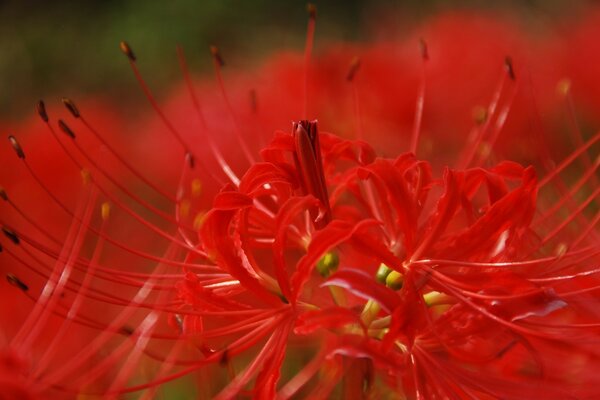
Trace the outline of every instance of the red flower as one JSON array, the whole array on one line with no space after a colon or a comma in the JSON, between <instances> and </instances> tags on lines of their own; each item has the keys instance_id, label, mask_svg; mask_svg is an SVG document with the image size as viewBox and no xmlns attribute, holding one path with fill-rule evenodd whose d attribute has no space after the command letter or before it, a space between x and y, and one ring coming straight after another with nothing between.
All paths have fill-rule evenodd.
<instances>
[{"instance_id":1,"label":"red flower","mask_svg":"<svg viewBox=\"0 0 600 400\"><path fill-rule=\"evenodd\" d=\"M420 61L387 54L393 46L382 43L367 49L332 46L315 65L310 63L316 11L311 8L305 58L279 57L257 74L274 76L273 84L259 83L248 111L238 104L238 92L229 92L222 77L223 57L212 47L222 107L199 98L180 50L179 55L193 111L186 109L175 96L173 113L162 111L140 74L134 53L126 43L121 44L166 136L159 136L155 121L150 122L142 157L128 156L92 122L104 118L63 99L71 119L54 121L40 102L36 110L63 153L50 157L51 168L34 164L29 149L11 135L10 144L23 165L26 179L13 171L1 176L10 184L0 192L3 203L2 270L12 288L2 298L18 306L4 312L0 356L0 392L7 397L72 397L79 394L116 396L141 391L149 398L178 380L197 397L234 397L381 398L395 395L410 398L593 398L600 395L595 372L599 366L598 257L595 163L590 156L600 135L592 136L554 165L538 126L531 131L527 122L537 119L530 97L522 96L520 75L509 58L485 66L502 77L489 91L492 100L473 123L470 136L457 143L454 132L467 131L465 121L448 110L468 109L476 95L458 78L461 64L452 58L448 77L434 49L453 50L439 39L430 51L423 41ZM497 147L505 131L514 144L527 131L538 150L535 168L499 158L509 147ZM432 23L432 32L455 34L456 24L500 41L505 26L451 16ZM255 143L291 118L291 130L277 130L257 156ZM437 84L458 99L453 105L433 95ZM83 171L83 184L65 184L64 173ZM181 132L191 127L193 117L202 137L193 141ZM342 74L354 52L367 54ZM338 128L345 138L320 131L324 125ZM364 138L386 149L382 158ZM396 75L400 66L410 70L404 81ZM322 114L322 122L305 118Z\"/></svg>"}]
</instances>

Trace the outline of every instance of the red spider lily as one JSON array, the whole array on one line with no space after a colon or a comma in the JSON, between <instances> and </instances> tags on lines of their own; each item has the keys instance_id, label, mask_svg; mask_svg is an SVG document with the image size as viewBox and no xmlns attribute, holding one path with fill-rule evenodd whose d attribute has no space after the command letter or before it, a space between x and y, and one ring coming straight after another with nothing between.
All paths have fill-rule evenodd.
<instances>
[{"instance_id":1,"label":"red spider lily","mask_svg":"<svg viewBox=\"0 0 600 400\"><path fill-rule=\"evenodd\" d=\"M449 146L442 158L420 159L437 151L423 144L428 130L437 131L447 116L449 131L465 128L432 103L428 77L436 77L435 58L422 41L421 61L413 60L415 74L407 76L416 98L398 93L382 73L393 67L376 63L391 46L382 45L348 67L348 51L336 47L315 65L310 64L316 12L311 7L306 49L301 62L281 58L263 70L275 76L276 85L258 87L260 106L244 113L227 89L222 75L223 59L216 48L211 48L223 108L201 101L180 50L180 59L193 114L174 101L184 117L175 125L157 102L138 69L136 57L126 42L120 45L167 135L153 137L143 148L143 157L129 156L92 122L97 118L68 99L62 100L72 118L55 121L40 101L37 113L59 153L51 167L33 163L29 148L10 135L10 145L22 164L25 178L15 171L7 173L8 190L2 189L3 270L9 286L2 315L3 328L0 355L0 392L5 398L70 397L81 394L116 398L135 391L150 399L161 390L181 390L171 383L176 380L196 397L313 398L507 398L593 398L600 395L595 372L599 366L598 260L597 161L592 161L600 133L587 139L577 130L577 146L554 164L537 120L532 97L517 97L523 87L510 58L493 64L501 79L490 91L491 101L460 145L442 132L432 137ZM533 119L530 141L537 147L536 168L499 158L496 145L506 129L513 143L524 130L527 115ZM375 145L390 145L386 131L400 130L405 150L385 159L363 139L374 139ZM295 119L290 131L279 129L257 155L253 148L255 135L288 118ZM195 115L202 137L199 146L180 132ZM356 141L320 131L322 125L356 133ZM326 102L344 84L349 99L330 106ZM63 185L63 170L83 175L83 183ZM100 153L91 151L87 139L100 144ZM306 118L323 112L323 122ZM230 140L238 147L223 154Z\"/></svg>"}]
</instances>

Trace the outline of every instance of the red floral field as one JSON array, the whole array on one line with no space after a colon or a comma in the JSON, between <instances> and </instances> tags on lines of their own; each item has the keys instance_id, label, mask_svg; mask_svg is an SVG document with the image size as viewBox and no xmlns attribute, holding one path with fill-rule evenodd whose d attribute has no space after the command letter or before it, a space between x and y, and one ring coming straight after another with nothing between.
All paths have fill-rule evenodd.
<instances>
[{"instance_id":1,"label":"red floral field","mask_svg":"<svg viewBox=\"0 0 600 400\"><path fill-rule=\"evenodd\" d=\"M537 34L506 16L469 12L442 13L404 34L363 43L330 42L314 47L317 10L309 5L305 50L282 49L249 71L228 70L226 52L210 47L215 76L193 76L182 47L176 47L182 80L164 99L152 93L152 77L144 75L144 55L124 41L119 45L147 101L147 110L140 115L92 97L37 104L30 120L7 123L0 175L0 273L0 399L138 398L575 399L600 398L600 241L598 196L600 69L600 14L591 9L584 18L564 22Z\"/></svg>"}]
</instances>

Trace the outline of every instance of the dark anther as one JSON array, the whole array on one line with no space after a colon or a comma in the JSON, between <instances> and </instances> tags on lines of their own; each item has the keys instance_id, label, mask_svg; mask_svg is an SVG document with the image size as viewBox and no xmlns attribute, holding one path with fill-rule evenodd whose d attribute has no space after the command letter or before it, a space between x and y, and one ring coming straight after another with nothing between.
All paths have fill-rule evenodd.
<instances>
[{"instance_id":1,"label":"dark anther","mask_svg":"<svg viewBox=\"0 0 600 400\"><path fill-rule=\"evenodd\" d=\"M210 49L211 54L220 67L223 67L225 64L221 54L218 47L211 44Z\"/></svg>"},{"instance_id":2,"label":"dark anther","mask_svg":"<svg viewBox=\"0 0 600 400\"><path fill-rule=\"evenodd\" d=\"M8 196L4 188L2 187L0 187L0 198L5 201L8 201Z\"/></svg>"},{"instance_id":3,"label":"dark anther","mask_svg":"<svg viewBox=\"0 0 600 400\"><path fill-rule=\"evenodd\" d=\"M315 4L309 3L307 5L307 11L309 15L309 18L315 20L316 18L317 10Z\"/></svg>"},{"instance_id":4,"label":"dark anther","mask_svg":"<svg viewBox=\"0 0 600 400\"><path fill-rule=\"evenodd\" d=\"M125 335L130 336L134 333L134 329L128 326L124 326L120 328L120 333L124 334Z\"/></svg>"},{"instance_id":5,"label":"dark anther","mask_svg":"<svg viewBox=\"0 0 600 400\"><path fill-rule=\"evenodd\" d=\"M41 100L37 102L36 106L36 110L39 115L44 122L48 122L49 118L47 112L46 113L45 103Z\"/></svg>"},{"instance_id":6,"label":"dark anther","mask_svg":"<svg viewBox=\"0 0 600 400\"><path fill-rule=\"evenodd\" d=\"M348 82L352 82L354 78L360 67L360 60L358 57L354 57L350 64L350 66L347 74L346 79Z\"/></svg>"},{"instance_id":7,"label":"dark anther","mask_svg":"<svg viewBox=\"0 0 600 400\"><path fill-rule=\"evenodd\" d=\"M510 79L514 81L516 78L513 66L512 59L510 56L506 56L504 62L507 73Z\"/></svg>"},{"instance_id":8,"label":"dark anther","mask_svg":"<svg viewBox=\"0 0 600 400\"><path fill-rule=\"evenodd\" d=\"M227 349L223 351L223 353L220 358L219 363L222 366L226 366L229 362L229 353Z\"/></svg>"},{"instance_id":9,"label":"dark anther","mask_svg":"<svg viewBox=\"0 0 600 400\"><path fill-rule=\"evenodd\" d=\"M24 159L25 157L24 151L23 150L16 138L14 136L10 135L8 138L11 144L11 145L19 158Z\"/></svg>"},{"instance_id":10,"label":"dark anther","mask_svg":"<svg viewBox=\"0 0 600 400\"><path fill-rule=\"evenodd\" d=\"M10 239L13 243L17 245L20 244L20 240L16 233L11 229L3 225L2 230L6 237Z\"/></svg>"},{"instance_id":11,"label":"dark anther","mask_svg":"<svg viewBox=\"0 0 600 400\"><path fill-rule=\"evenodd\" d=\"M70 99L65 97L66 98L62 98L62 102L75 118L79 118L80 117L80 113L74 102Z\"/></svg>"},{"instance_id":12,"label":"dark anther","mask_svg":"<svg viewBox=\"0 0 600 400\"><path fill-rule=\"evenodd\" d=\"M75 139L75 134L65 122L61 119L58 121L58 125L61 130L66 134L73 139Z\"/></svg>"},{"instance_id":13,"label":"dark anther","mask_svg":"<svg viewBox=\"0 0 600 400\"><path fill-rule=\"evenodd\" d=\"M193 169L195 168L195 159L193 155L189 152L187 152L186 155L186 159L190 168Z\"/></svg>"},{"instance_id":14,"label":"dark anther","mask_svg":"<svg viewBox=\"0 0 600 400\"><path fill-rule=\"evenodd\" d=\"M127 42L123 41L121 41L120 44L120 48L122 52L126 55L131 62L135 62L136 61L136 57L133 52L131 48Z\"/></svg>"},{"instance_id":15,"label":"dark anther","mask_svg":"<svg viewBox=\"0 0 600 400\"><path fill-rule=\"evenodd\" d=\"M6 278L9 284L16 287L21 290L24 291L28 291L29 287L23 282L13 274L7 274Z\"/></svg>"},{"instance_id":16,"label":"dark anther","mask_svg":"<svg viewBox=\"0 0 600 400\"><path fill-rule=\"evenodd\" d=\"M255 89L251 89L249 93L250 100L250 104L251 110L253 114L257 114L258 110L258 99L257 92Z\"/></svg>"},{"instance_id":17,"label":"dark anther","mask_svg":"<svg viewBox=\"0 0 600 400\"><path fill-rule=\"evenodd\" d=\"M283 303L286 304L290 304L288 299L282 294L279 294L278 296Z\"/></svg>"},{"instance_id":18,"label":"dark anther","mask_svg":"<svg viewBox=\"0 0 600 400\"><path fill-rule=\"evenodd\" d=\"M419 41L420 50L422 59L426 61L429 60L429 52L427 42L423 39L421 38Z\"/></svg>"}]
</instances>

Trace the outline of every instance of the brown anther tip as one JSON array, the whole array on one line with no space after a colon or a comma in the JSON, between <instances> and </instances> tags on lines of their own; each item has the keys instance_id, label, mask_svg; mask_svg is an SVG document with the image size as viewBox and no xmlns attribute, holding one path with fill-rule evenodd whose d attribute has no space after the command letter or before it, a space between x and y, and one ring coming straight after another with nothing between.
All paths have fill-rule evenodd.
<instances>
[{"instance_id":1,"label":"brown anther tip","mask_svg":"<svg viewBox=\"0 0 600 400\"><path fill-rule=\"evenodd\" d=\"M358 57L354 57L350 64L350 65L346 78L347 82L351 82L355 79L354 78L360 67L360 60Z\"/></svg>"},{"instance_id":2,"label":"brown anther tip","mask_svg":"<svg viewBox=\"0 0 600 400\"><path fill-rule=\"evenodd\" d=\"M67 124L61 119L59 119L58 124L59 128L66 134L70 137L70 138L75 139L75 134Z\"/></svg>"},{"instance_id":3,"label":"brown anther tip","mask_svg":"<svg viewBox=\"0 0 600 400\"><path fill-rule=\"evenodd\" d=\"M14 275L12 274L7 274L6 276L7 282L13 286L14 286L23 291L28 291L29 287L22 281Z\"/></svg>"},{"instance_id":4,"label":"brown anther tip","mask_svg":"<svg viewBox=\"0 0 600 400\"><path fill-rule=\"evenodd\" d=\"M45 103L41 100L37 102L36 106L36 110L41 119L45 122L49 122L49 118L45 107Z\"/></svg>"},{"instance_id":5,"label":"brown anther tip","mask_svg":"<svg viewBox=\"0 0 600 400\"><path fill-rule=\"evenodd\" d=\"M250 105L252 113L256 114L258 111L258 97L256 89L252 89L249 91Z\"/></svg>"},{"instance_id":6,"label":"brown anther tip","mask_svg":"<svg viewBox=\"0 0 600 400\"><path fill-rule=\"evenodd\" d=\"M11 145L19 158L24 159L25 159L25 155L23 150L21 146L17 140L14 136L10 135L8 138L11 144Z\"/></svg>"},{"instance_id":7,"label":"brown anther tip","mask_svg":"<svg viewBox=\"0 0 600 400\"><path fill-rule=\"evenodd\" d=\"M16 233L11 229L5 226L3 226L2 229L3 232L6 237L11 240L14 244L18 245L20 244L20 240Z\"/></svg>"},{"instance_id":8,"label":"brown anther tip","mask_svg":"<svg viewBox=\"0 0 600 400\"><path fill-rule=\"evenodd\" d=\"M506 56L504 62L506 70L506 71L510 79L514 81L516 78L516 77L513 66L512 58L510 56Z\"/></svg>"},{"instance_id":9,"label":"brown anther tip","mask_svg":"<svg viewBox=\"0 0 600 400\"><path fill-rule=\"evenodd\" d=\"M8 196L4 188L2 187L0 187L0 198L5 201L8 201Z\"/></svg>"},{"instance_id":10,"label":"brown anther tip","mask_svg":"<svg viewBox=\"0 0 600 400\"><path fill-rule=\"evenodd\" d=\"M228 364L229 362L229 353L227 349L223 351L223 353L220 358L219 363L222 366L224 366Z\"/></svg>"},{"instance_id":11,"label":"brown anther tip","mask_svg":"<svg viewBox=\"0 0 600 400\"><path fill-rule=\"evenodd\" d=\"M63 99L62 97L62 102L75 118L79 118L80 117L80 113L74 102L70 99L65 97Z\"/></svg>"},{"instance_id":12,"label":"brown anther tip","mask_svg":"<svg viewBox=\"0 0 600 400\"><path fill-rule=\"evenodd\" d=\"M430 60L429 59L429 52L427 42L422 38L419 39L419 44L421 56L424 61Z\"/></svg>"},{"instance_id":13,"label":"brown anther tip","mask_svg":"<svg viewBox=\"0 0 600 400\"><path fill-rule=\"evenodd\" d=\"M218 64L222 68L225 64L219 49L217 46L213 45L210 46L210 51L212 56Z\"/></svg>"},{"instance_id":14,"label":"brown anther tip","mask_svg":"<svg viewBox=\"0 0 600 400\"><path fill-rule=\"evenodd\" d=\"M191 169L194 169L195 167L195 159L192 153L188 152L186 154L186 159L188 164Z\"/></svg>"},{"instance_id":15,"label":"brown anther tip","mask_svg":"<svg viewBox=\"0 0 600 400\"><path fill-rule=\"evenodd\" d=\"M314 20L316 17L317 12L316 5L312 3L308 3L307 6L307 11L309 15L309 18Z\"/></svg>"},{"instance_id":16,"label":"brown anther tip","mask_svg":"<svg viewBox=\"0 0 600 400\"><path fill-rule=\"evenodd\" d=\"M134 333L134 329L128 326L124 326L120 328L120 332L125 335L130 336Z\"/></svg>"},{"instance_id":17,"label":"brown anther tip","mask_svg":"<svg viewBox=\"0 0 600 400\"><path fill-rule=\"evenodd\" d=\"M121 41L119 45L121 50L128 58L131 62L135 62L136 61L136 57L128 43L125 41Z\"/></svg>"}]
</instances>

